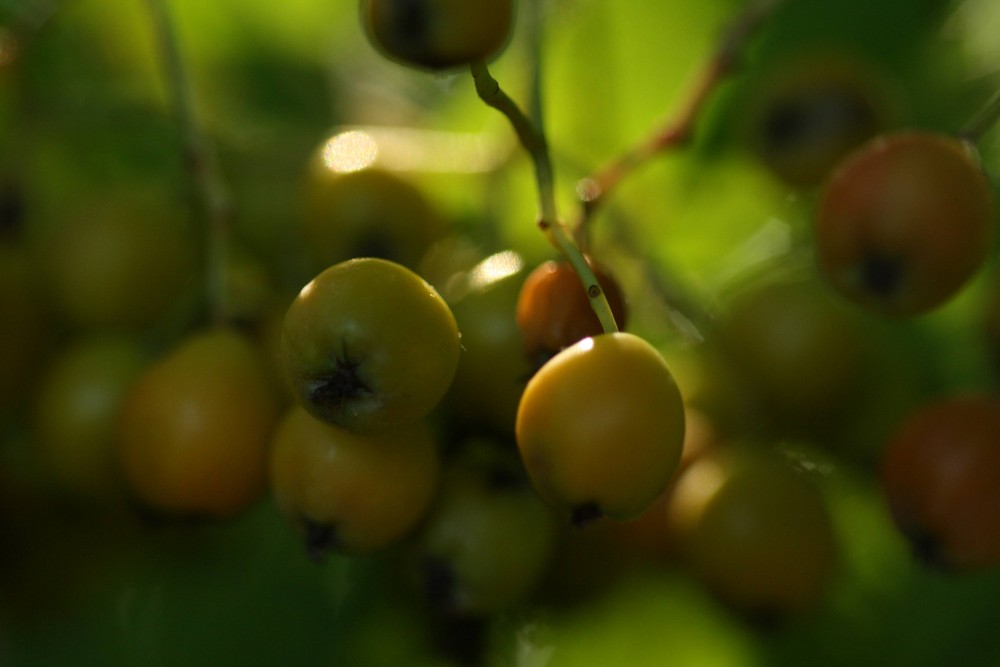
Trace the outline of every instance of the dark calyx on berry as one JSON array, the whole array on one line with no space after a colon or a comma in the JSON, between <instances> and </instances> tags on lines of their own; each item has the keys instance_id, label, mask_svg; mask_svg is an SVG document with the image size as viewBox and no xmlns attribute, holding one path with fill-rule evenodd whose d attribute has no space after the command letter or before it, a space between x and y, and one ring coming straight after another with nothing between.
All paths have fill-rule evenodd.
<instances>
[{"instance_id":1,"label":"dark calyx on berry","mask_svg":"<svg viewBox=\"0 0 1000 667\"><path fill-rule=\"evenodd\" d=\"M311 391L310 397L313 404L319 406L325 414L335 415L346 405L364 396L370 396L374 393L371 389L360 377L358 371L360 362L345 355L337 359L333 370L329 373L316 378Z\"/></svg>"},{"instance_id":2,"label":"dark calyx on berry","mask_svg":"<svg viewBox=\"0 0 1000 667\"><path fill-rule=\"evenodd\" d=\"M308 519L302 519L305 530L305 546L308 557L315 562L321 562L327 554L343 549L343 543L335 526L328 524L315 522Z\"/></svg>"},{"instance_id":3,"label":"dark calyx on berry","mask_svg":"<svg viewBox=\"0 0 1000 667\"><path fill-rule=\"evenodd\" d=\"M924 565L939 572L952 572L955 568L940 539L927 531L913 528L908 528L903 531L910 545L911 551L915 557Z\"/></svg>"},{"instance_id":4,"label":"dark calyx on berry","mask_svg":"<svg viewBox=\"0 0 1000 667\"><path fill-rule=\"evenodd\" d=\"M816 137L821 138L837 133L843 128L861 127L874 124L874 111L860 99L835 90L816 90L812 97L805 100L783 100L777 103L766 116L763 129L768 146L774 150L781 150L788 147L795 147Z\"/></svg>"},{"instance_id":5,"label":"dark calyx on berry","mask_svg":"<svg viewBox=\"0 0 1000 667\"><path fill-rule=\"evenodd\" d=\"M457 581L457 576L450 561L442 557L436 556L427 556L423 562L423 586L429 604L436 610L446 613L451 613L457 609L456 593Z\"/></svg>"},{"instance_id":6,"label":"dark calyx on berry","mask_svg":"<svg viewBox=\"0 0 1000 667\"><path fill-rule=\"evenodd\" d=\"M596 502L586 502L573 507L571 514L571 523L578 528L582 528L604 517L604 514Z\"/></svg>"},{"instance_id":7,"label":"dark calyx on berry","mask_svg":"<svg viewBox=\"0 0 1000 667\"><path fill-rule=\"evenodd\" d=\"M395 24L398 28L398 35L402 44L421 44L425 38L428 24L427 7L428 3L424 0L396 0L397 20Z\"/></svg>"},{"instance_id":8,"label":"dark calyx on berry","mask_svg":"<svg viewBox=\"0 0 1000 667\"><path fill-rule=\"evenodd\" d=\"M903 265L899 260L874 252L870 252L864 257L860 275L862 286L871 293L882 297L889 297L898 291L903 281Z\"/></svg>"}]
</instances>

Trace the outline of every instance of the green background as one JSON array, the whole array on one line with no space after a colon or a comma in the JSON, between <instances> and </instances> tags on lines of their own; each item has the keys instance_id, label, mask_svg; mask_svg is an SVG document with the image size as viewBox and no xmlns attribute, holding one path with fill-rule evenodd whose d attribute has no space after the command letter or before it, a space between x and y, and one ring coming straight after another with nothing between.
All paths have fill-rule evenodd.
<instances>
[{"instance_id":1,"label":"green background","mask_svg":"<svg viewBox=\"0 0 1000 667\"><path fill-rule=\"evenodd\" d=\"M362 644L371 664L434 664L413 612L394 606L384 588L381 556L311 563L270 500L228 524L148 525L75 508L56 513L28 506L9 511L0 546L0 663L7 665L351 665L364 663L353 644ZM535 199L530 164L516 149L504 120L478 102L467 73L427 74L384 61L365 41L354 1L173 0L169 4L191 81L196 113L216 149L236 207L237 234L289 287L303 280L289 236L300 178L311 151L337 126L368 124L485 134L510 155L493 173L416 174L461 227L476 237L540 260L553 254L535 227ZM778 9L699 121L693 146L646 163L625 182L596 226L624 224L641 243L644 259L671 275L709 310L758 265L792 256L806 241L814 193L793 191L762 168L747 151L738 130L741 112L760 78L802 49L824 44L868 59L894 95L895 125L953 131L963 126L996 90L1000 59L1000 4L987 0L953 3L936 0L789 0ZM831 502L843 558L830 596L816 613L770 628L757 628L720 606L683 574L668 569L643 574L579 608L547 612L529 610L495 620L492 664L551 665L1000 665L1000 573L933 573L913 561L890 521L870 470L832 462L821 480ZM145 3L134 0L78 0L62 3L0 1L0 25L17 26L28 16L53 12L27 45L19 68L0 73L0 165L24 182L37 227L88 197L133 188L172 188L187 193L179 138ZM610 0L552 0L541 7L541 101L556 168L559 204L568 217L575 207L573 184L647 134L682 103L722 27L741 7L733 1L626 2ZM995 280L990 266L950 305L915 321L871 323L893 345L901 367L936 389L995 387L976 328L977 308ZM493 73L514 99L526 100L531 91L528 43L534 3L521 0L521 22L507 51L492 64ZM1000 174L1000 135L989 133L980 144L987 170ZM660 344L677 340L677 332L652 319L638 325ZM17 459L18 435L5 433L7 459Z\"/></svg>"}]
</instances>

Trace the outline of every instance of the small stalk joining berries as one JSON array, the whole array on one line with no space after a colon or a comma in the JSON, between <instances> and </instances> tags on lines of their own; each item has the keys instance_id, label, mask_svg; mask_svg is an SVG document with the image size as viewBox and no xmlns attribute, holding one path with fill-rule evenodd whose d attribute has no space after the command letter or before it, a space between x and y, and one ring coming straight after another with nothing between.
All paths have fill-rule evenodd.
<instances>
[{"instance_id":1,"label":"small stalk joining berries","mask_svg":"<svg viewBox=\"0 0 1000 667\"><path fill-rule=\"evenodd\" d=\"M533 160L539 199L540 217L538 224L550 242L567 260L578 273L592 305L605 333L616 332L618 328L606 297L597 279L563 221L559 219L555 203L553 170L545 137L500 86L483 61L476 61L469 65L477 93L484 103L502 113L510 122L522 146Z\"/></svg>"}]
</instances>

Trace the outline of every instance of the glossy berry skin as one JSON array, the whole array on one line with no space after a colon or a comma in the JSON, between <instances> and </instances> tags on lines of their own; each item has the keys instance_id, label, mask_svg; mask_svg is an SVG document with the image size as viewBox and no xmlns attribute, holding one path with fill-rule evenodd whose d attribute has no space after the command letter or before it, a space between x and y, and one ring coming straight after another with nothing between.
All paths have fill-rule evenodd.
<instances>
[{"instance_id":1,"label":"glossy berry skin","mask_svg":"<svg viewBox=\"0 0 1000 667\"><path fill-rule=\"evenodd\" d=\"M388 57L406 65L433 70L446 69L493 57L506 45L513 27L515 13L513 0L361 0L361 21L371 42Z\"/></svg>"},{"instance_id":2,"label":"glossy berry skin","mask_svg":"<svg viewBox=\"0 0 1000 667\"><path fill-rule=\"evenodd\" d=\"M940 399L916 409L900 424L885 449L882 465L884 493L896 523L910 541L916 554L927 562L940 567L963 570L989 567L1000 564L1000 396L971 394Z\"/></svg>"},{"instance_id":3,"label":"glossy berry skin","mask_svg":"<svg viewBox=\"0 0 1000 667\"><path fill-rule=\"evenodd\" d=\"M692 463L677 480L667 507L667 524L683 562L714 593L740 611L762 619L773 619L804 611L816 605L826 590L836 563L836 547L831 518L821 491L810 479L770 452L745 445L725 444Z\"/></svg>"},{"instance_id":4,"label":"glossy berry skin","mask_svg":"<svg viewBox=\"0 0 1000 667\"><path fill-rule=\"evenodd\" d=\"M935 134L913 131L880 136L865 145L846 159L827 183L820 203L815 229L816 254L821 270L835 288L850 299L874 311L893 316L913 316L932 310L949 300L983 264L994 237L995 203L990 184L978 163L973 149L963 141Z\"/></svg>"},{"instance_id":5,"label":"glossy berry skin","mask_svg":"<svg viewBox=\"0 0 1000 667\"><path fill-rule=\"evenodd\" d=\"M590 300L577 273L567 261L547 261L535 268L526 278L519 295L516 314L518 326L521 331L525 352L530 358L543 360L584 338L601 334L602 326L590 304ZM624 331L627 312L625 299L617 281L606 268L594 265L591 261L592 268L607 299L619 329Z\"/></svg>"},{"instance_id":6,"label":"glossy berry skin","mask_svg":"<svg viewBox=\"0 0 1000 667\"><path fill-rule=\"evenodd\" d=\"M388 430L417 420L428 414L443 397L453 379L459 359L460 344L457 324L448 306L433 288L412 271L394 262L373 258L357 258L329 267L304 287L288 309L283 322L281 342L282 360L289 383L298 400L316 417L349 430L369 432Z\"/></svg>"},{"instance_id":7,"label":"glossy berry skin","mask_svg":"<svg viewBox=\"0 0 1000 667\"><path fill-rule=\"evenodd\" d=\"M274 434L270 462L270 484L277 507L304 533L307 551L315 560L332 551L356 554L372 552L387 547L412 531L428 509L438 486L441 465L434 437L424 421L417 421L386 434L359 435L318 420L299 406L293 406L285 415Z\"/></svg>"},{"instance_id":8,"label":"glossy berry skin","mask_svg":"<svg viewBox=\"0 0 1000 667\"><path fill-rule=\"evenodd\" d=\"M662 356L644 339L629 333L619 332L586 338L556 355L539 370L527 384L517 413L516 434L519 449L531 480L542 497L568 514L575 524L583 524L602 516L618 519L634 518L647 508L667 486L679 466L685 430L684 409L679 390Z\"/></svg>"},{"instance_id":9,"label":"glossy berry skin","mask_svg":"<svg viewBox=\"0 0 1000 667\"><path fill-rule=\"evenodd\" d=\"M225 518L240 514L263 496L266 486L267 447L278 416L279 402L259 350L237 333L224 329L195 333L137 377L125 399L119 419L118 454L125 481L137 501L152 510L170 516Z\"/></svg>"},{"instance_id":10,"label":"glossy berry skin","mask_svg":"<svg viewBox=\"0 0 1000 667\"><path fill-rule=\"evenodd\" d=\"M533 367L523 353L520 333L514 315L519 291L524 280L523 260L516 252L508 251L495 252L455 278L450 304L462 335L462 354L454 380L445 400L450 419L457 425L474 430L486 430L513 436L518 404Z\"/></svg>"}]
</instances>

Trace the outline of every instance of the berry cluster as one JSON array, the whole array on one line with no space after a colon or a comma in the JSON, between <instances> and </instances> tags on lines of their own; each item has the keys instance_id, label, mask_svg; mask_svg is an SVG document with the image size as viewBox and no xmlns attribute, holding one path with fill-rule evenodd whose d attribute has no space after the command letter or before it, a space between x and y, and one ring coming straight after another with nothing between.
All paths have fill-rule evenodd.
<instances>
[{"instance_id":1,"label":"berry cluster","mask_svg":"<svg viewBox=\"0 0 1000 667\"><path fill-rule=\"evenodd\" d=\"M264 518L310 572L343 569L353 577L337 602L358 614L344 625L338 655L352 664L493 664L495 649L535 652L540 664L560 665L585 614L635 586L685 591L744 632L787 627L786 622L839 613L857 563L844 488L863 487L864 510L916 570L992 574L1000 565L1000 295L994 273L997 206L985 136L1000 115L997 99L963 128L921 124L863 55L816 47L780 54L767 67L740 69L781 3L752 4L735 18L678 114L577 183L573 214L564 216L555 170L578 171L577 158L550 151L537 72L530 114L494 78L489 66L510 50L529 57L542 33L552 16L509 0L361 0L354 30L379 64L418 80L449 81L434 94L456 97L459 80L511 125L490 162L479 145L463 171L456 136L365 125L309 133L295 159L288 209L268 230L240 226L242 198L268 200L275 174L215 161L211 139L194 118L168 17L156 0L169 91L179 104L178 127L161 148L175 159L167 187L138 180L114 191L31 182L0 162L0 523L0 543L13 542L22 505L61 531L74 523L189 556L220 531ZM643 221L642 197L705 173L722 164L719 144L738 152L739 166L804 224L775 224L725 256L726 270L683 271L670 245L680 225ZM487 203L500 179L517 171L525 154L533 171L538 245L507 232ZM666 153L694 155L681 171L664 171L643 182L637 170ZM414 153L430 164L447 152L447 180L437 181L411 167ZM0 27L0 74L30 58L30 49L6 59ZM385 624L412 638L381 642ZM229 193L224 165L244 179ZM710 124L706 147L699 142L702 121ZM666 207L684 213L682 196Z\"/></svg>"}]
</instances>

